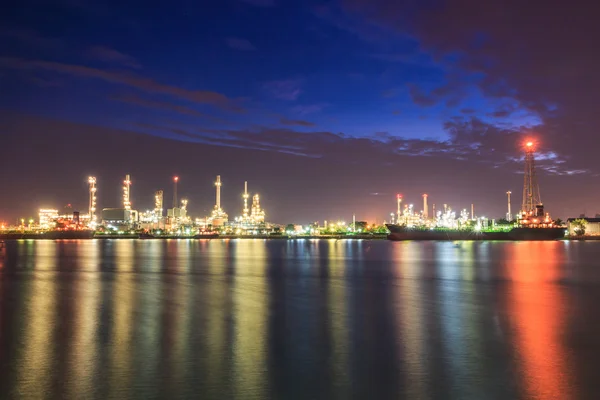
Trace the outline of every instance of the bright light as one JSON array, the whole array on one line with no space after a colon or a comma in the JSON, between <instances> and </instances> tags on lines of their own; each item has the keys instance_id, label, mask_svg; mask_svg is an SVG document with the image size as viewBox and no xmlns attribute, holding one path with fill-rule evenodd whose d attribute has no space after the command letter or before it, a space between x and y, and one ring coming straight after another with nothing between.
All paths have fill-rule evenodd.
<instances>
[{"instance_id":1,"label":"bright light","mask_svg":"<svg viewBox=\"0 0 600 400\"><path fill-rule=\"evenodd\" d=\"M176 176L174 178L175 183L176 182L177 182L179 178Z\"/></svg>"}]
</instances>

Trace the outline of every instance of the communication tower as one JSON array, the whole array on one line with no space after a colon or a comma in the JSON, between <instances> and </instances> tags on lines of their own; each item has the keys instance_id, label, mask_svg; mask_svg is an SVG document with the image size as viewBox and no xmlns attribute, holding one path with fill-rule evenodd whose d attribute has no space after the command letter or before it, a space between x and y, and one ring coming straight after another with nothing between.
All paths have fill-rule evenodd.
<instances>
[{"instance_id":1,"label":"communication tower","mask_svg":"<svg viewBox=\"0 0 600 400\"><path fill-rule=\"evenodd\" d=\"M522 212L528 215L536 215L537 213L538 206L542 206L541 198L535 169L534 144L531 140L525 144L525 161L524 182L522 206ZM542 213L543 215L543 208Z\"/></svg>"},{"instance_id":2,"label":"communication tower","mask_svg":"<svg viewBox=\"0 0 600 400\"><path fill-rule=\"evenodd\" d=\"M88 178L89 192L89 222L90 226L95 226L96 222L96 217L95 213L96 209L96 190L97 192L96 183L96 178L91 176Z\"/></svg>"}]
</instances>

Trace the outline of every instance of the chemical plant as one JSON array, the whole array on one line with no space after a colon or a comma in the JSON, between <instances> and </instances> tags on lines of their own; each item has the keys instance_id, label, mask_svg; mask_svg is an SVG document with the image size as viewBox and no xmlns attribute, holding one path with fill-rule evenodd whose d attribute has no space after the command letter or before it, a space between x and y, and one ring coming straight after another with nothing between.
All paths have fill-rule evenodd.
<instances>
[{"instance_id":1,"label":"chemical plant","mask_svg":"<svg viewBox=\"0 0 600 400\"><path fill-rule=\"evenodd\" d=\"M510 198L511 192L507 191L508 206L506 218L501 224L496 224L496 220L490 220L484 217L476 218L472 203L470 216L467 209L463 209L458 216L447 204L443 204L443 210L436 211L433 203L433 218L429 218L428 201L428 195L423 193L423 208L419 213L414 212L412 205L405 205L402 210L402 197L397 195L397 214L391 213L392 223L386 225L391 232L390 239L395 240L421 240L426 239L445 240L543 240L556 239L564 236L564 228L551 219L549 214L544 212L544 207L541 198L535 170L534 143L530 141L525 144L525 164L523 196L521 210L515 223L512 222L511 205Z\"/></svg>"},{"instance_id":2,"label":"chemical plant","mask_svg":"<svg viewBox=\"0 0 600 400\"><path fill-rule=\"evenodd\" d=\"M535 162L535 146L532 141L524 144L525 160L523 195L519 213L513 215L511 209L511 191L506 191L507 211L504 218L497 220L475 216L475 205L457 210L447 204L435 205L427 194L422 194L422 210L417 210L413 204L407 204L399 193L396 197L396 211L389 214L390 219L379 225L356 220L354 216L351 224L340 221L321 224L315 223L306 226L290 224L284 226L266 222L266 211L261 207L259 194L249 192L249 185L246 181L240 196L240 212L232 219L220 203L223 183L219 174L214 182L215 196L214 206L208 215L191 217L188 212L188 199L178 199L179 177L175 176L172 181L173 196L171 206L165 210L165 193L162 189L150 194L154 208L139 211L132 202L132 180L129 174L125 175L122 185L122 203L119 207L97 210L98 183L96 177L88 177L88 208L86 213L81 213L68 206L63 210L43 208L39 210L39 221L21 219L16 225L6 227L0 223L0 232L28 233L34 237L42 233L52 233L44 237L124 237L128 235L132 237L206 237L210 235L242 236L273 235L297 236L383 234L390 233L404 239L413 237L416 231L442 231L450 238L449 231L463 231L486 232L506 232L516 229L544 228L547 235L554 235L552 229L562 229L562 223L555 221L544 210L536 175ZM600 232L600 218L593 219L569 219L569 232L573 235L581 236L585 234L585 224L590 227L588 232ZM499 240L502 236L493 236Z\"/></svg>"},{"instance_id":3,"label":"chemical plant","mask_svg":"<svg viewBox=\"0 0 600 400\"><path fill-rule=\"evenodd\" d=\"M251 195L248 191L248 182L244 182L244 190L240 200L240 215L230 221L228 215L221 205L221 193L222 185L221 176L216 176L215 187L215 204L211 214L203 217L193 218L188 214L188 199L178 200L178 191L179 177L173 177L173 199L171 208L164 209L164 190L157 190L154 194L153 201L154 209L138 211L132 201L132 179L128 173L122 183L122 207L103 208L98 216L97 206L98 184L96 177L88 177L88 213L75 212L69 204L64 210L43 208L39 210L39 221L22 219L16 226L0 226L0 231L26 232L34 236L51 232L47 237L62 237L109 236L138 235L142 233L148 236L172 237L183 237L212 235L216 234L255 235L266 234L275 227L265 221L266 211L261 208L259 193ZM248 202L251 197L252 203L250 208Z\"/></svg>"}]
</instances>

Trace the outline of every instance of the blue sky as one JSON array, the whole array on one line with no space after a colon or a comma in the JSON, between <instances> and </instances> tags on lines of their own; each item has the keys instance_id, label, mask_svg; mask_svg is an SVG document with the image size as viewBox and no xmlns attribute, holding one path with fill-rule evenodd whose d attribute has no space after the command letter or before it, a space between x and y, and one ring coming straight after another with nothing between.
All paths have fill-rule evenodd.
<instances>
[{"instance_id":1,"label":"blue sky","mask_svg":"<svg viewBox=\"0 0 600 400\"><path fill-rule=\"evenodd\" d=\"M59 117L130 128L140 118L148 122L170 119L216 128L263 126L278 126L282 120L307 122L294 128L309 131L314 128L359 137L370 137L379 132L406 138L447 140L442 123L452 116L476 115L487 121L521 125L538 123L539 118L513 104L509 115L500 118L489 116L512 102L504 99L487 99L474 85L478 77L453 70L452 55L436 60L423 49L417 38L350 17L336 3L300 2L258 3L238 1L180 3L178 8L166 3L161 7L141 7L141 3L96 5L85 3L76 6L69 2L47 5L32 13L15 11L4 31L4 36L13 39L5 42L3 53L24 58L82 66L143 77L173 87L222 93L244 109L243 113L232 113L207 105L194 104L157 93L146 96L153 101L177 104L226 120L227 124L212 120L197 121L197 116L173 115L173 110L144 109L138 105L116 100L140 96L138 89L100 79L55 72L51 68L36 71L35 80L26 72L5 71L14 79L5 90L19 91L19 100L3 96L3 106ZM450 82L450 78L460 82L460 88ZM442 91L437 95L430 95L436 89Z\"/></svg>"}]
</instances>

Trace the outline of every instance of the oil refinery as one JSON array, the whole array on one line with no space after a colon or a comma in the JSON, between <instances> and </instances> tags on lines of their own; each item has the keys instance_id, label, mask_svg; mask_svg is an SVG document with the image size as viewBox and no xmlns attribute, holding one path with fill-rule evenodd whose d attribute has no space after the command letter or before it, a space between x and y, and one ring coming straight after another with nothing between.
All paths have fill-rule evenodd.
<instances>
[{"instance_id":1,"label":"oil refinery","mask_svg":"<svg viewBox=\"0 0 600 400\"><path fill-rule=\"evenodd\" d=\"M52 237L57 237L59 231L64 238L73 236L80 237L85 234L104 237L142 233L148 237L153 236L164 237L168 236L183 237L211 235L218 233L225 234L248 235L266 234L273 226L265 221L266 214L260 203L259 193L249 194L248 189L248 182L244 182L244 190L240 200L240 215L230 221L228 216L221 204L221 192L223 183L219 174L214 182L215 194L215 203L211 214L193 219L188 213L188 199L178 199L178 191L179 177L173 177L173 200L171 208L164 209L164 189L154 191L152 202L155 208L146 210L137 210L132 201L132 190L133 182L130 174L126 174L122 183L122 203L120 207L103 208L98 217L97 212L98 180L93 176L88 177L88 208L85 214L73 210L70 205L62 211L54 208L43 208L38 211L38 221L22 219L16 226L0 226L0 231L27 232L33 236L52 232ZM247 201L251 198L252 202L250 209Z\"/></svg>"},{"instance_id":2,"label":"oil refinery","mask_svg":"<svg viewBox=\"0 0 600 400\"><path fill-rule=\"evenodd\" d=\"M535 142L527 141L524 145L524 174L522 202L518 213L514 216L511 209L511 190L497 194L506 195L507 205L505 217L497 220L475 215L475 205L471 203L468 208L456 208L444 203L436 204L428 194L421 194L422 207L416 206L399 194L395 198L396 211L389 213L389 220L376 224L353 220L351 224L340 221L297 225L293 224L281 225L268 222L266 210L262 208L260 195L249 191L249 184L246 180L239 193L239 212L232 212L236 217L230 218L221 201L224 182L218 174L212 185L214 189L214 206L206 215L191 216L188 209L189 199L177 197L181 182L178 176L172 178L172 206L165 209L165 191L161 189L147 194L148 204L153 204L153 208L138 210L132 199L133 180L131 174L125 174L120 187L122 195L121 203L117 207L97 209L98 190L102 189L96 177L90 176L87 180L87 212L81 213L69 205L63 209L44 207L39 210L38 219L21 219L14 225L8 226L0 223L0 236L11 232L18 237L38 237L42 234L49 238L90 237L207 237L218 235L229 237L287 236L352 235L373 234L389 234L390 239L403 240L432 238L452 239L472 238L476 232L481 238L504 240L507 232L526 233L532 237L549 238L559 238L564 235L564 225L559 221L554 221L545 210L541 199L535 165ZM596 224L596 221L570 218L569 224ZM586 231L573 225L568 227L570 233ZM227 192L231 194L231 187L227 187Z\"/></svg>"}]
</instances>

